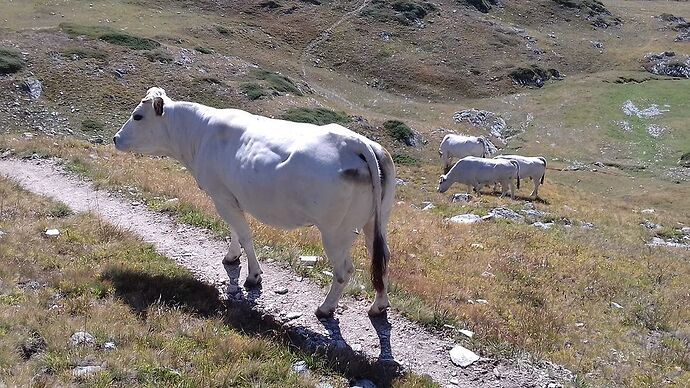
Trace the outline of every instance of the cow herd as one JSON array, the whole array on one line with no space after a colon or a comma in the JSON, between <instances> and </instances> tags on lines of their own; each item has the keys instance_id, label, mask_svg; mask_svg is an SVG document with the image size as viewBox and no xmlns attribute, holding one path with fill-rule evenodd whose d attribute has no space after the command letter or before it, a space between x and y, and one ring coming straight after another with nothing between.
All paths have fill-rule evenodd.
<instances>
[{"instance_id":1,"label":"cow herd","mask_svg":"<svg viewBox=\"0 0 690 388\"><path fill-rule=\"evenodd\" d=\"M318 317L327 317L333 315L347 283L354 272L351 254L352 246L361 230L371 259L371 279L377 295L368 312L371 316L383 313L389 308L387 290L389 251L387 240L387 225L395 199L396 171L391 155L379 144L338 124L318 125L286 121L256 115L237 109L218 109L191 102L172 101L161 88L154 87L149 90L113 139L117 150L144 154L169 156L182 163L212 200L219 214L228 225L231 236L229 251L223 260L225 265L238 265L243 248L249 269L244 286L252 287L260 285L262 271L253 246L252 233L245 215L250 214L261 222L285 229L314 225L320 231L325 253L333 267L333 280L326 298L316 311ZM513 182L529 175L535 182L534 197L543 178L546 161L542 158L529 158L510 155L486 159L488 146L485 139L447 135L442 142L440 151L444 164L439 191L445 191L454 182L464 183L478 191L483 185L500 183L504 192L509 188L514 195ZM461 159L450 168L450 162L453 157Z\"/></svg>"},{"instance_id":2,"label":"cow herd","mask_svg":"<svg viewBox=\"0 0 690 388\"><path fill-rule=\"evenodd\" d=\"M534 188L529 197L534 198L538 197L538 188L544 181L546 166L546 160L542 157L532 157L516 155L498 155L492 158L486 158L491 154L486 138L453 134L447 134L442 140L439 149L444 174L440 176L438 191L442 193L448 190L454 182L467 185L469 191L473 190L479 195L482 187L493 184L495 190L497 184L501 185L501 196L506 195L509 188L512 199L515 195L515 181L518 189L520 188L520 179L529 178L534 182ZM451 166L452 158L459 158L458 162Z\"/></svg>"}]
</instances>

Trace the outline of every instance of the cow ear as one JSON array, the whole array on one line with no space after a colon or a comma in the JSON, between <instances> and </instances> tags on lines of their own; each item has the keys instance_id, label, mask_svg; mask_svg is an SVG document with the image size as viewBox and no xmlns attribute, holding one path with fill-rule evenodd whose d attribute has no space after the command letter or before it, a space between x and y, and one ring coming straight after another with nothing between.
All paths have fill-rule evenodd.
<instances>
[{"instance_id":1,"label":"cow ear","mask_svg":"<svg viewBox=\"0 0 690 388\"><path fill-rule=\"evenodd\" d=\"M155 113L157 116L161 116L163 113L164 101L162 97L158 96L153 98L153 106Z\"/></svg>"}]
</instances>

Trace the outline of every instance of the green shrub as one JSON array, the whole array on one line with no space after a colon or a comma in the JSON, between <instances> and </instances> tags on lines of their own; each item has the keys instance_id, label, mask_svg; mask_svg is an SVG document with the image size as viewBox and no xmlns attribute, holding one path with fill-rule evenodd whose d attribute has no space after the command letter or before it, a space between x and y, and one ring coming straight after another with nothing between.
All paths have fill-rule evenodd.
<instances>
[{"instance_id":1,"label":"green shrub","mask_svg":"<svg viewBox=\"0 0 690 388\"><path fill-rule=\"evenodd\" d=\"M350 121L349 117L343 112L338 112L323 108L290 108L287 112L282 115L281 118L287 120L297 122L310 123L318 125L324 125L334 123L344 124Z\"/></svg>"},{"instance_id":2,"label":"green shrub","mask_svg":"<svg viewBox=\"0 0 690 388\"><path fill-rule=\"evenodd\" d=\"M296 86L291 79L285 76L272 72L264 70L255 70L251 73L256 79L263 80L267 82L274 91L285 93L291 93L295 95L302 96L303 94Z\"/></svg>"},{"instance_id":3,"label":"green shrub","mask_svg":"<svg viewBox=\"0 0 690 388\"><path fill-rule=\"evenodd\" d=\"M115 30L109 27L97 26L86 26L73 23L62 23L58 26L66 33L73 36L87 36L95 39L99 39L111 44L123 46L136 50L150 50L159 47L160 43L151 39L139 37Z\"/></svg>"},{"instance_id":4,"label":"green shrub","mask_svg":"<svg viewBox=\"0 0 690 388\"><path fill-rule=\"evenodd\" d=\"M22 59L21 55L18 51L11 49L0 48L0 74L3 75L19 72L24 66L24 62Z\"/></svg>"},{"instance_id":5,"label":"green shrub","mask_svg":"<svg viewBox=\"0 0 690 388\"><path fill-rule=\"evenodd\" d=\"M99 133L105 130L105 126L102 122L92 119L86 119L82 121L82 123L81 128L83 132L90 133Z\"/></svg>"},{"instance_id":6,"label":"green shrub","mask_svg":"<svg viewBox=\"0 0 690 388\"><path fill-rule=\"evenodd\" d=\"M173 57L168 53L164 51L160 50L155 50L151 51L147 51L142 54L151 62L156 62L168 64L173 62Z\"/></svg>"},{"instance_id":7,"label":"green shrub","mask_svg":"<svg viewBox=\"0 0 690 388\"><path fill-rule=\"evenodd\" d=\"M195 49L196 51L201 53L204 54L212 54L214 51L212 49L200 46L195 47Z\"/></svg>"},{"instance_id":8,"label":"green shrub","mask_svg":"<svg viewBox=\"0 0 690 388\"><path fill-rule=\"evenodd\" d=\"M64 49L60 52L62 56L69 57L77 57L77 59L84 59L91 58L101 60L105 60L108 54L100 50L86 47L73 47Z\"/></svg>"},{"instance_id":9,"label":"green shrub","mask_svg":"<svg viewBox=\"0 0 690 388\"><path fill-rule=\"evenodd\" d=\"M412 156L404 154L397 154L397 153L392 156L394 163L398 165L411 166L421 166L421 161L418 159Z\"/></svg>"},{"instance_id":10,"label":"green shrub","mask_svg":"<svg viewBox=\"0 0 690 388\"><path fill-rule=\"evenodd\" d=\"M241 85L241 89L244 94L251 100L256 100L262 97L266 96L270 96L270 93L265 90L260 84L256 83L246 83Z\"/></svg>"},{"instance_id":11,"label":"green shrub","mask_svg":"<svg viewBox=\"0 0 690 388\"><path fill-rule=\"evenodd\" d=\"M398 120L389 120L385 122L384 121L383 126L387 134L395 139L408 145L413 145L414 134L412 130L409 126L402 122Z\"/></svg>"}]
</instances>

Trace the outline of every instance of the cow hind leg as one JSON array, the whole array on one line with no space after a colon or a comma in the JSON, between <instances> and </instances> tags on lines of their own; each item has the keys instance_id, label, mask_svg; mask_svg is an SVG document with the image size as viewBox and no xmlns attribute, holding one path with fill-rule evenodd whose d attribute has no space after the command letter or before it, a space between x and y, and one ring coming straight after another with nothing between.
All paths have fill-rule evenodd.
<instances>
[{"instance_id":1,"label":"cow hind leg","mask_svg":"<svg viewBox=\"0 0 690 388\"><path fill-rule=\"evenodd\" d=\"M383 276L383 282L384 288L376 293L375 299L368 311L369 316L376 316L386 311L390 306L389 298L387 294L388 282L388 270L386 265L386 270ZM365 242L370 258L373 258L374 252L375 228L374 223L375 221L373 217L364 227ZM385 239L385 234L382 230L382 235L384 239L384 244L386 244Z\"/></svg>"},{"instance_id":2,"label":"cow hind leg","mask_svg":"<svg viewBox=\"0 0 690 388\"><path fill-rule=\"evenodd\" d=\"M530 195L531 198L536 199L538 195L538 188L540 184L540 181L538 180L533 180L534 184L534 188L531 194Z\"/></svg>"},{"instance_id":3,"label":"cow hind leg","mask_svg":"<svg viewBox=\"0 0 690 388\"><path fill-rule=\"evenodd\" d=\"M355 242L356 234L351 230L346 231L332 232L326 232L322 231L322 239L325 252L332 266L333 272L333 280L329 291L324 301L317 309L315 313L317 317L322 318L329 317L333 315L344 290L354 271L351 255L352 244Z\"/></svg>"}]
</instances>

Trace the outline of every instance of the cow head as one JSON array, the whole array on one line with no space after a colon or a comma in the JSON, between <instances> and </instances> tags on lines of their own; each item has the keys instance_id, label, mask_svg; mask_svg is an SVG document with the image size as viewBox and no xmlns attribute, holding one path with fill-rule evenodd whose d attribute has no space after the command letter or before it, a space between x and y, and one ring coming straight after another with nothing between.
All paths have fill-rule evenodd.
<instances>
[{"instance_id":1,"label":"cow head","mask_svg":"<svg viewBox=\"0 0 690 388\"><path fill-rule=\"evenodd\" d=\"M122 127L115 135L113 140L117 149L121 151L128 151L152 155L165 155L167 148L165 145L167 137L166 132L166 124L164 118L164 107L166 103L171 101L166 95L163 88L153 87L148 90L146 95L133 111L130 117Z\"/></svg>"},{"instance_id":2,"label":"cow head","mask_svg":"<svg viewBox=\"0 0 690 388\"><path fill-rule=\"evenodd\" d=\"M439 181L438 191L439 193L443 193L447 191L449 189L453 182L449 180L447 175L441 175Z\"/></svg>"}]
</instances>

